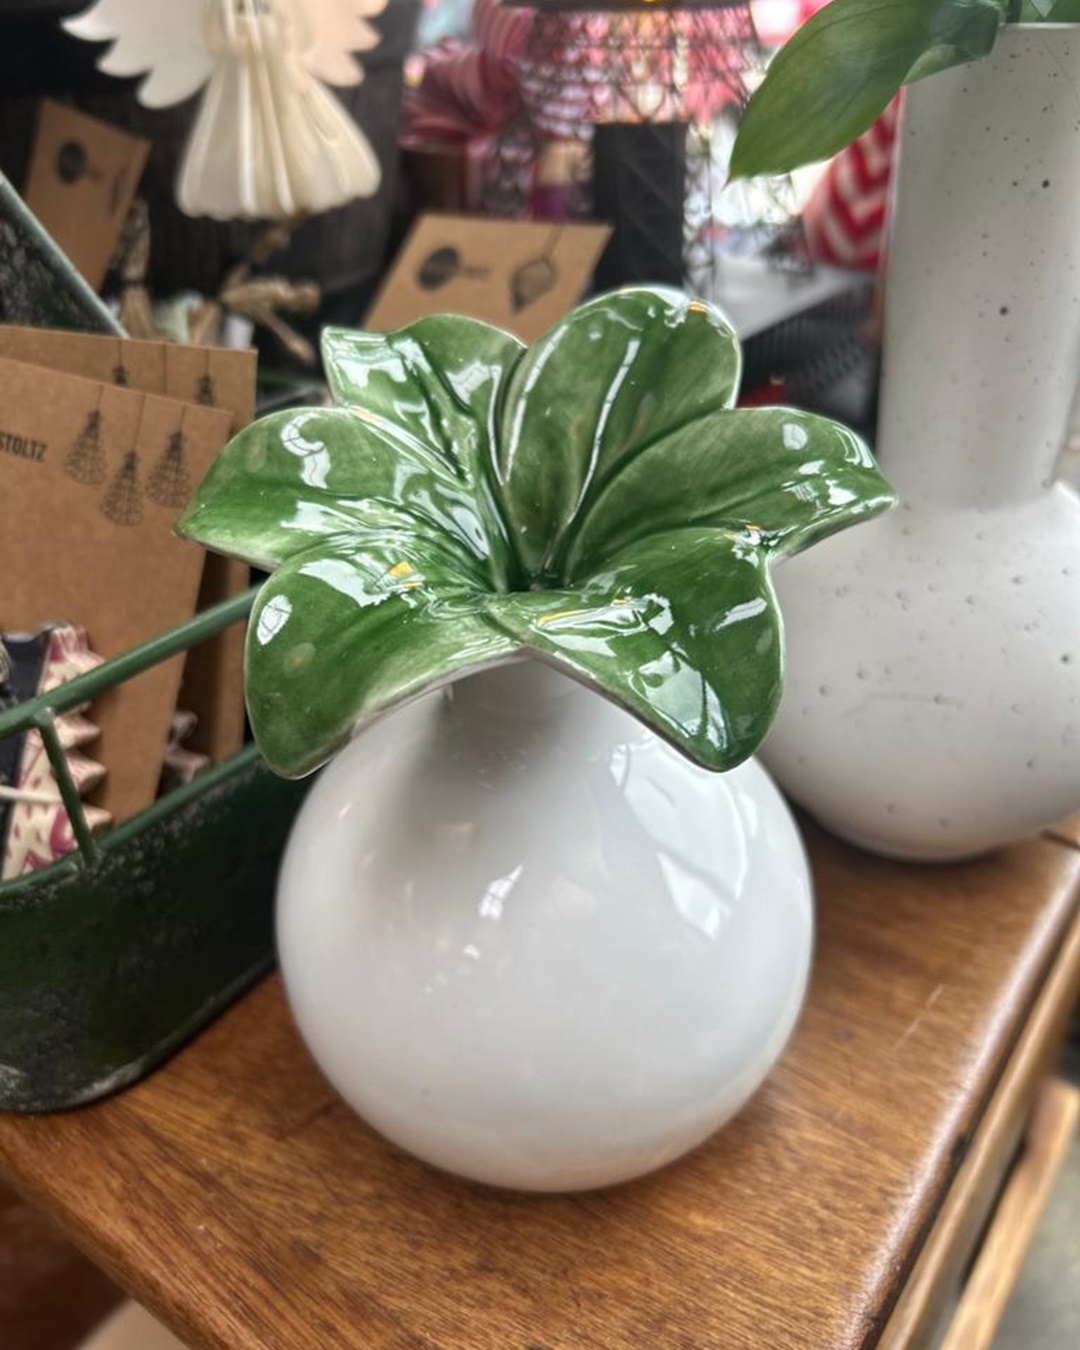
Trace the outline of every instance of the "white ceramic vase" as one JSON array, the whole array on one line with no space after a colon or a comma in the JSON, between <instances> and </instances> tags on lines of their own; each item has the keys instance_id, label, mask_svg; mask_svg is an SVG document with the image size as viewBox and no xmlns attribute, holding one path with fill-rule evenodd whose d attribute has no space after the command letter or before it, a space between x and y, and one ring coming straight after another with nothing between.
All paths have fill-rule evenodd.
<instances>
[{"instance_id":1,"label":"white ceramic vase","mask_svg":"<svg viewBox=\"0 0 1080 1350\"><path fill-rule=\"evenodd\" d=\"M952 858L981 852L1057 820L1080 806L1080 501L1057 477L1080 358L1080 25L1007 27L990 59L925 79L908 91L886 294L885 361L877 459L903 500L899 510L786 563L776 576L787 627L788 671L783 706L762 756L785 789L835 832L881 853L916 859Z\"/></svg>"},{"instance_id":2,"label":"white ceramic vase","mask_svg":"<svg viewBox=\"0 0 1080 1350\"><path fill-rule=\"evenodd\" d=\"M805 992L812 942L811 888L800 840L785 803L754 761L721 776L697 768L627 714L541 664L531 661L476 675L376 723L327 768L306 802L289 843L279 888L278 937L285 983L302 1035L329 1079L356 1110L391 1140L437 1166L494 1185L533 1190L578 1190L622 1181L661 1166L702 1141L745 1103L774 1063L793 1028Z\"/></svg>"}]
</instances>

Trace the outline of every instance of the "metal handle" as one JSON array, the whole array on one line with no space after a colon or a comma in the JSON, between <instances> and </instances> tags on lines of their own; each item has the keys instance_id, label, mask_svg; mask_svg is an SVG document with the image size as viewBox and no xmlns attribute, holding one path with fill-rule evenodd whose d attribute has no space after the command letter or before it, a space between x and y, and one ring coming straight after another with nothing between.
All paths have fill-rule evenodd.
<instances>
[{"instance_id":1,"label":"metal handle","mask_svg":"<svg viewBox=\"0 0 1080 1350\"><path fill-rule=\"evenodd\" d=\"M96 860L98 851L88 824L80 795L72 777L55 725L57 715L90 702L101 693L209 639L248 616L259 588L255 588L219 603L174 628L106 661L102 665L55 688L0 713L0 740L33 728L39 730L85 866Z\"/></svg>"}]
</instances>

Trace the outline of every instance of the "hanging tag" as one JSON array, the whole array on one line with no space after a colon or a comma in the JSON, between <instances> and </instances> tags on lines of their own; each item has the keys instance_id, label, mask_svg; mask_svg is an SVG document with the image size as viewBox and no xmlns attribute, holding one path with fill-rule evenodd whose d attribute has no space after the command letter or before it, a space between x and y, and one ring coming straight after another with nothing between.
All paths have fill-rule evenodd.
<instances>
[{"instance_id":1,"label":"hanging tag","mask_svg":"<svg viewBox=\"0 0 1080 1350\"><path fill-rule=\"evenodd\" d=\"M24 196L27 204L95 291L100 288L118 243L149 152L150 142L52 100L42 100Z\"/></svg>"},{"instance_id":2,"label":"hanging tag","mask_svg":"<svg viewBox=\"0 0 1080 1350\"><path fill-rule=\"evenodd\" d=\"M167 398L0 358L0 498L5 506L0 552L5 629L32 631L57 616L82 624L99 654L113 657L194 614L206 557L202 550L173 535L172 526L193 489L229 436L231 414L225 409ZM101 729L98 757L109 773L92 800L121 821L153 802L184 667L183 656L144 672L94 700L94 716Z\"/></svg>"},{"instance_id":3,"label":"hanging tag","mask_svg":"<svg viewBox=\"0 0 1080 1350\"><path fill-rule=\"evenodd\" d=\"M233 434L254 417L256 360L255 351L180 345L157 341L125 339L53 329L0 325L0 356L83 376L101 382L227 411L231 417ZM238 624L190 651L185 662L181 702L197 714L198 724L188 747L220 761L241 747L244 727L243 682L243 627ZM209 553L205 559L197 609L203 610L247 588L250 570L241 561ZM168 488L158 479L158 490L167 494Z\"/></svg>"},{"instance_id":4,"label":"hanging tag","mask_svg":"<svg viewBox=\"0 0 1080 1350\"><path fill-rule=\"evenodd\" d=\"M67 331L60 329L0 324L0 356L150 393L227 410L232 416L231 429L234 433L253 419L255 408L256 352L245 349L181 345L163 341L141 340Z\"/></svg>"},{"instance_id":5,"label":"hanging tag","mask_svg":"<svg viewBox=\"0 0 1080 1350\"><path fill-rule=\"evenodd\" d=\"M397 328L429 314L454 313L490 322L531 343L558 321L580 298L611 232L607 225L552 222L520 222L477 217L429 214L420 217L403 246L366 321L367 328L383 331Z\"/></svg>"}]
</instances>

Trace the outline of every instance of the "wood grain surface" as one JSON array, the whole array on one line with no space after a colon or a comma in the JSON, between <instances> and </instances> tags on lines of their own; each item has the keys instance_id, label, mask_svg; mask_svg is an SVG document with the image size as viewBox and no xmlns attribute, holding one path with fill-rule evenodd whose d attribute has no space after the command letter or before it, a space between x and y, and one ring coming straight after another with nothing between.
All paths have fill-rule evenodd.
<instances>
[{"instance_id":1,"label":"wood grain surface","mask_svg":"<svg viewBox=\"0 0 1080 1350\"><path fill-rule=\"evenodd\" d=\"M524 1197L495 1193L436 1174L379 1140L336 1099L299 1044L275 978L265 982L151 1079L108 1102L53 1117L0 1117L0 1170L29 1198L47 1208L90 1255L198 1350L860 1350L876 1343L1076 913L1080 850L1055 837L1033 840L981 861L945 868L910 867L864 856L807 827L819 901L819 937L811 995L797 1034L774 1074L742 1115L693 1155L656 1176L611 1191L574 1197Z\"/></svg>"},{"instance_id":2,"label":"wood grain surface","mask_svg":"<svg viewBox=\"0 0 1080 1350\"><path fill-rule=\"evenodd\" d=\"M932 1345L941 1350L937 1334L955 1303L988 1221L998 1222L996 1207L1005 1178L1029 1125L1034 1105L1043 1085L1049 1082L1080 987L1080 924L1077 920L1066 935L989 1100L975 1128L963 1158L880 1339L877 1350L907 1350ZM1038 1216L1032 1212L1028 1219L1034 1224Z\"/></svg>"},{"instance_id":3,"label":"wood grain surface","mask_svg":"<svg viewBox=\"0 0 1080 1350\"><path fill-rule=\"evenodd\" d=\"M99 1270L76 1251L43 1215L0 1187L0 1346L5 1350L72 1350L121 1299L120 1292Z\"/></svg>"}]
</instances>

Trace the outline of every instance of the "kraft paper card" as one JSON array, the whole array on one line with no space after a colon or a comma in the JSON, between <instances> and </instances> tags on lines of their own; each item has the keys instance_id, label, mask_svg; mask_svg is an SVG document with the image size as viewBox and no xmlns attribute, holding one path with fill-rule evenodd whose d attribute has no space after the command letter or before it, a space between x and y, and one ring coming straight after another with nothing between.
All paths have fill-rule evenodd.
<instances>
[{"instance_id":1,"label":"kraft paper card","mask_svg":"<svg viewBox=\"0 0 1080 1350\"><path fill-rule=\"evenodd\" d=\"M366 328L388 332L430 314L455 313L490 322L532 343L572 309L583 293L612 231L607 225L509 221L479 217L425 214L415 223L366 319Z\"/></svg>"},{"instance_id":2,"label":"kraft paper card","mask_svg":"<svg viewBox=\"0 0 1080 1350\"><path fill-rule=\"evenodd\" d=\"M0 355L149 393L159 393L178 400L227 409L232 415L234 432L253 419L255 408L256 351L190 346L39 327L0 324Z\"/></svg>"},{"instance_id":3,"label":"kraft paper card","mask_svg":"<svg viewBox=\"0 0 1080 1350\"><path fill-rule=\"evenodd\" d=\"M100 288L119 243L121 234L147 159L150 142L52 100L42 100L24 196L26 204L95 291Z\"/></svg>"},{"instance_id":4,"label":"kraft paper card","mask_svg":"<svg viewBox=\"0 0 1080 1350\"><path fill-rule=\"evenodd\" d=\"M183 402L0 357L0 501L4 502L0 540L0 628L33 631L49 620L68 620L84 626L97 653L111 657L189 617L195 610L204 560L203 551L171 534L190 493L228 437L233 416L228 410ZM102 732L94 754L106 767L107 777L91 799L121 822L153 801L179 689L183 658L177 658L109 691L94 703L94 717Z\"/></svg>"},{"instance_id":5,"label":"kraft paper card","mask_svg":"<svg viewBox=\"0 0 1080 1350\"><path fill-rule=\"evenodd\" d=\"M0 325L0 355L109 383L120 383L135 390L225 409L231 414L230 435L253 419L255 407L256 353L252 350L181 346L164 342L135 340L41 328ZM234 626L214 640L191 651L186 661L180 702L197 714L197 725L187 744L217 762L236 751L242 743L244 726L243 689L243 626ZM250 579L246 565L211 553L207 556L197 605L199 611L246 589Z\"/></svg>"}]
</instances>

